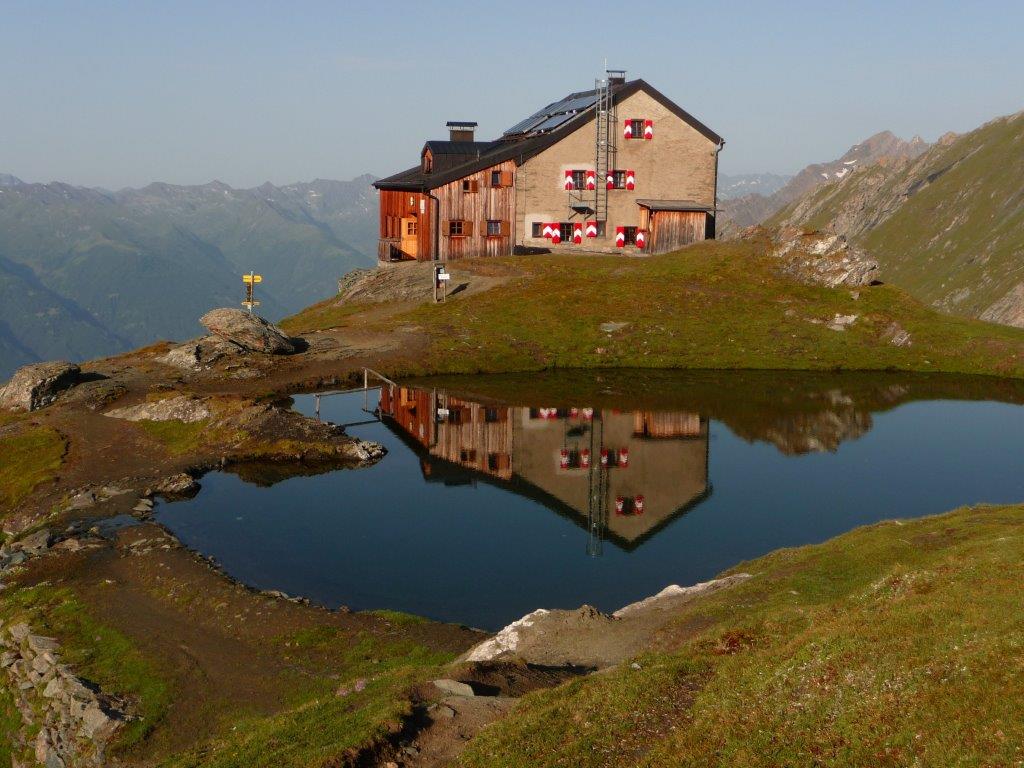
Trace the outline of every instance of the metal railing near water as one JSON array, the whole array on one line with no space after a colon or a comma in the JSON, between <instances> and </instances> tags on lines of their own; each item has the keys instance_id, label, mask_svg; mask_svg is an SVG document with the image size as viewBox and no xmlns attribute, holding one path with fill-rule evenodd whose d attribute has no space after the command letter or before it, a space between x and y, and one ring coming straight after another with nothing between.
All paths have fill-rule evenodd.
<instances>
[{"instance_id":1,"label":"metal railing near water","mask_svg":"<svg viewBox=\"0 0 1024 768\"><path fill-rule=\"evenodd\" d=\"M394 392L398 385L392 380L380 373L364 366L363 371L363 386L331 392L314 394L315 406L315 419L320 422L321 398L363 392L363 406L361 410L375 418L354 422L349 422L338 425L343 429L350 427L378 423L380 419L380 407L370 410L368 397L371 389L376 390L386 385L389 389L392 403L394 399ZM372 387L370 385L371 379L381 382Z\"/></svg>"}]
</instances>

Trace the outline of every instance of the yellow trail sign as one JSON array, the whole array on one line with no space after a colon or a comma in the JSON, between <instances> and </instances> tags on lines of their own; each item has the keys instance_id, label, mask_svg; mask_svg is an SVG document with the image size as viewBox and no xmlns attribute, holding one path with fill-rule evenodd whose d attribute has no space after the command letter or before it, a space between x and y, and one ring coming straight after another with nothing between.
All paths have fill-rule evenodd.
<instances>
[{"instance_id":1,"label":"yellow trail sign","mask_svg":"<svg viewBox=\"0 0 1024 768\"><path fill-rule=\"evenodd\" d=\"M264 278L260 275L243 275L242 279L244 283L261 283Z\"/></svg>"}]
</instances>

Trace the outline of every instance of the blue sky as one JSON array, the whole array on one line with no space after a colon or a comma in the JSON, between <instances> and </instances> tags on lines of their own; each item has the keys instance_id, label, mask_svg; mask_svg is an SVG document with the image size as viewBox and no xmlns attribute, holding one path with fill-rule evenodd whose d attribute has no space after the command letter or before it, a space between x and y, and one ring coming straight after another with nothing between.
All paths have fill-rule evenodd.
<instances>
[{"instance_id":1,"label":"blue sky","mask_svg":"<svg viewBox=\"0 0 1024 768\"><path fill-rule=\"evenodd\" d=\"M413 164L424 138L442 138L447 119L476 119L488 138L566 92L591 87L604 62L647 80L726 137L723 172L794 171L810 162L836 157L850 145L883 128L932 140L948 130L965 131L997 115L1024 110L1024 2L729 2L703 3L642 0L615 3L361 2L23 2L0 0L0 169L31 181L59 180L115 188L157 180L198 184L217 178L234 185L387 174Z\"/></svg>"}]
</instances>

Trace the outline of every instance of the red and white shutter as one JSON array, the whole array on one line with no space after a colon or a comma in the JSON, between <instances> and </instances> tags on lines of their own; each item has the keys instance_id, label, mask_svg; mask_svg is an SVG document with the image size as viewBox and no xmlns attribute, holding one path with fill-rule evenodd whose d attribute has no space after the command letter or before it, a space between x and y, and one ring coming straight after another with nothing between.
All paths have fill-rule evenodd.
<instances>
[{"instance_id":1,"label":"red and white shutter","mask_svg":"<svg viewBox=\"0 0 1024 768\"><path fill-rule=\"evenodd\" d=\"M620 248L624 248L626 239L624 226L616 227L616 237L615 241L616 247Z\"/></svg>"},{"instance_id":2,"label":"red and white shutter","mask_svg":"<svg viewBox=\"0 0 1024 768\"><path fill-rule=\"evenodd\" d=\"M633 138L632 123L632 119L626 119L624 122L623 135L624 139L628 140Z\"/></svg>"},{"instance_id":3,"label":"red and white shutter","mask_svg":"<svg viewBox=\"0 0 1024 768\"><path fill-rule=\"evenodd\" d=\"M572 170L566 170L564 173L564 189L569 191L574 189L573 172Z\"/></svg>"},{"instance_id":4,"label":"red and white shutter","mask_svg":"<svg viewBox=\"0 0 1024 768\"><path fill-rule=\"evenodd\" d=\"M561 238L560 223L551 223L552 232L551 239L554 244L558 244L561 242Z\"/></svg>"},{"instance_id":5,"label":"red and white shutter","mask_svg":"<svg viewBox=\"0 0 1024 768\"><path fill-rule=\"evenodd\" d=\"M587 170L585 179L586 181L586 190L592 191L596 189L596 171Z\"/></svg>"},{"instance_id":6,"label":"red and white shutter","mask_svg":"<svg viewBox=\"0 0 1024 768\"><path fill-rule=\"evenodd\" d=\"M608 171L606 177L606 189L610 190L614 189L615 185L615 180L614 171Z\"/></svg>"},{"instance_id":7,"label":"red and white shutter","mask_svg":"<svg viewBox=\"0 0 1024 768\"><path fill-rule=\"evenodd\" d=\"M645 248L646 244L646 231L641 229L637 231L635 241L637 248L641 249Z\"/></svg>"},{"instance_id":8,"label":"red and white shutter","mask_svg":"<svg viewBox=\"0 0 1024 768\"><path fill-rule=\"evenodd\" d=\"M654 135L653 120L649 119L645 119L644 124L644 139L649 140L653 139Z\"/></svg>"},{"instance_id":9,"label":"red and white shutter","mask_svg":"<svg viewBox=\"0 0 1024 768\"><path fill-rule=\"evenodd\" d=\"M582 243L583 239L583 227L582 223L577 223L573 225L573 231L572 235L573 239L573 243L578 245Z\"/></svg>"},{"instance_id":10,"label":"red and white shutter","mask_svg":"<svg viewBox=\"0 0 1024 768\"><path fill-rule=\"evenodd\" d=\"M586 237L591 238L596 238L598 233L598 225L597 221L586 221Z\"/></svg>"},{"instance_id":11,"label":"red and white shutter","mask_svg":"<svg viewBox=\"0 0 1024 768\"><path fill-rule=\"evenodd\" d=\"M550 239L552 236L552 225L549 223L545 223L542 232L544 238Z\"/></svg>"},{"instance_id":12,"label":"red and white shutter","mask_svg":"<svg viewBox=\"0 0 1024 768\"><path fill-rule=\"evenodd\" d=\"M628 467L629 459L629 453L628 448L623 447L618 450L617 457L617 466L624 468Z\"/></svg>"},{"instance_id":13,"label":"red and white shutter","mask_svg":"<svg viewBox=\"0 0 1024 768\"><path fill-rule=\"evenodd\" d=\"M638 495L633 498L633 509L635 514L640 515L644 514L645 508L645 499L643 495Z\"/></svg>"},{"instance_id":14,"label":"red and white shutter","mask_svg":"<svg viewBox=\"0 0 1024 768\"><path fill-rule=\"evenodd\" d=\"M627 170L626 175L625 184L627 190L635 190L635 175L633 170Z\"/></svg>"}]
</instances>

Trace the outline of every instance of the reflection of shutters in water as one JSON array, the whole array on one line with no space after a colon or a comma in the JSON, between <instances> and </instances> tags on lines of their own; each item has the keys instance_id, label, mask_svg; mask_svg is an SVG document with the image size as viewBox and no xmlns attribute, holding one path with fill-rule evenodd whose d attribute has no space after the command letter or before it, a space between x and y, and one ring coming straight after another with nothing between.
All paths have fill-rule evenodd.
<instances>
[{"instance_id":1,"label":"reflection of shutters in water","mask_svg":"<svg viewBox=\"0 0 1024 768\"><path fill-rule=\"evenodd\" d=\"M702 435L700 415L695 413L675 412L663 412L657 413L636 411L634 415L634 436L661 438L686 437L697 437Z\"/></svg>"}]
</instances>

